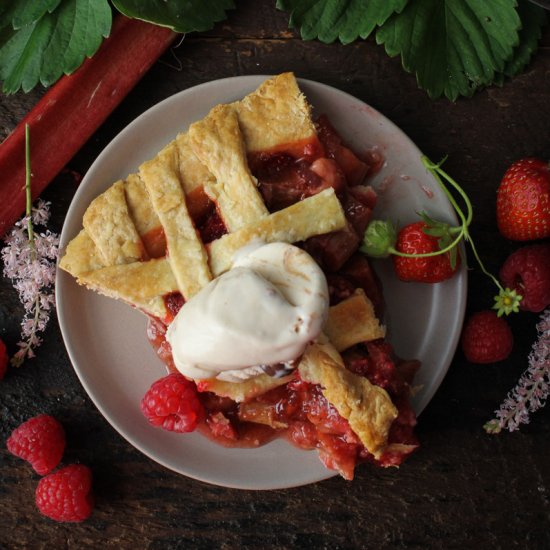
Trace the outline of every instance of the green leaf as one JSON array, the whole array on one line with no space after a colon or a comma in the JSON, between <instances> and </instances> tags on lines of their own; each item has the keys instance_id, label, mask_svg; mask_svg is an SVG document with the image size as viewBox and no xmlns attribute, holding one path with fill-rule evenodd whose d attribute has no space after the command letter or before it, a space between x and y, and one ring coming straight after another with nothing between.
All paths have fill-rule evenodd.
<instances>
[{"instance_id":1,"label":"green leaf","mask_svg":"<svg viewBox=\"0 0 550 550\"><path fill-rule=\"evenodd\" d=\"M410 0L403 11L390 17L382 27L378 29L376 36L377 42L384 45L386 52L391 56L400 55L405 69L416 74L419 86L427 91L431 98L438 98L444 94L454 102L460 95L470 96L479 88L492 82L496 73L503 71L515 48L519 43L518 30L521 25L514 0Z\"/></svg>"},{"instance_id":2,"label":"green leaf","mask_svg":"<svg viewBox=\"0 0 550 550\"><path fill-rule=\"evenodd\" d=\"M226 11L235 7L233 0L150 0L146 3L142 0L113 0L114 6L126 16L142 20L170 28L177 32L184 33L196 31L204 31L212 29L214 24L227 18Z\"/></svg>"},{"instance_id":3,"label":"green leaf","mask_svg":"<svg viewBox=\"0 0 550 550\"><path fill-rule=\"evenodd\" d=\"M11 23L14 29L18 30L25 26L36 22L46 14L54 11L61 1L62 0L42 0L38 1L34 0L18 0L15 2L11 1L14 3L14 9Z\"/></svg>"},{"instance_id":4,"label":"green leaf","mask_svg":"<svg viewBox=\"0 0 550 550\"><path fill-rule=\"evenodd\" d=\"M104 37L109 35L112 17L111 9L107 0L62 0L51 14L47 11L37 20L17 30L6 27L0 32L0 78L3 82L3 93L14 93L21 89L27 93L40 82L45 86L51 85L63 74L70 74L81 64L86 56L90 57L96 52ZM8 13L3 10L2 17ZM53 0L47 4L53 6Z\"/></svg>"},{"instance_id":5,"label":"green leaf","mask_svg":"<svg viewBox=\"0 0 550 550\"><path fill-rule=\"evenodd\" d=\"M344 44L352 42L359 37L364 38L368 37L376 26L382 25L392 14L401 12L407 3L407 0L277 0L277 8L291 13L289 26L300 30L301 37L305 40L318 39L323 42L330 43L338 39Z\"/></svg>"},{"instance_id":6,"label":"green leaf","mask_svg":"<svg viewBox=\"0 0 550 550\"><path fill-rule=\"evenodd\" d=\"M394 249L397 239L397 232L396 228L390 220L372 220L369 224L365 232L362 244L360 248L361 252L371 257L380 258L386 258Z\"/></svg>"},{"instance_id":7,"label":"green leaf","mask_svg":"<svg viewBox=\"0 0 550 550\"><path fill-rule=\"evenodd\" d=\"M531 59L532 56L537 49L539 41L542 35L542 28L547 21L547 11L543 8L533 4L526 0L519 1L518 11L521 21L521 28L519 32L520 43L515 49L511 58L507 60L504 70L495 79L497 84L502 84L506 77L512 77L522 72Z\"/></svg>"}]
</instances>

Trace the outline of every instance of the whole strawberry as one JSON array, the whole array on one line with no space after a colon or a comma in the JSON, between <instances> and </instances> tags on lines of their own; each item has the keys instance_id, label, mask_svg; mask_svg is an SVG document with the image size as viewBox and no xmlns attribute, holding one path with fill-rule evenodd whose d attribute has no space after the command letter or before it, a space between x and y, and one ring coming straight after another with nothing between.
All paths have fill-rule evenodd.
<instances>
[{"instance_id":1,"label":"whole strawberry","mask_svg":"<svg viewBox=\"0 0 550 550\"><path fill-rule=\"evenodd\" d=\"M412 258L395 255L392 258L396 274L399 280L429 283L435 283L443 281L453 276L459 266L460 260L457 255L453 264L452 252L432 256ZM436 252L441 249L440 240L435 236L427 234L428 225L424 220L405 226L399 231L395 247L398 252L409 254L423 254Z\"/></svg>"},{"instance_id":2,"label":"whole strawberry","mask_svg":"<svg viewBox=\"0 0 550 550\"><path fill-rule=\"evenodd\" d=\"M65 434L62 425L52 416L42 414L26 421L13 431L7 442L7 448L13 454L29 462L35 471L40 475L44 475L50 472L60 463L65 447Z\"/></svg>"},{"instance_id":3,"label":"whole strawberry","mask_svg":"<svg viewBox=\"0 0 550 550\"><path fill-rule=\"evenodd\" d=\"M86 519L91 515L93 508L93 496L91 491L92 479L92 472L86 465L74 464L65 467L54 473L42 478L39 482L35 493L36 505L42 514L56 521L63 522L80 522Z\"/></svg>"},{"instance_id":4,"label":"whole strawberry","mask_svg":"<svg viewBox=\"0 0 550 550\"><path fill-rule=\"evenodd\" d=\"M541 239L550 236L550 167L548 163L534 158L526 158L513 163L503 177L497 192L497 202L496 211L498 228L503 236L512 240L521 241Z\"/></svg>"},{"instance_id":5,"label":"whole strawberry","mask_svg":"<svg viewBox=\"0 0 550 550\"><path fill-rule=\"evenodd\" d=\"M464 327L461 340L462 349L468 361L480 364L492 363L500 361L508 357L512 350L513 346L513 336L509 325L503 317L498 317L494 311L485 310L475 313L469 318Z\"/></svg>"},{"instance_id":6,"label":"whole strawberry","mask_svg":"<svg viewBox=\"0 0 550 550\"><path fill-rule=\"evenodd\" d=\"M550 304L550 244L536 244L522 247L511 254L504 263L500 271L500 278L503 284L509 288L514 289L522 298L519 307L525 311L540 312Z\"/></svg>"}]
</instances>

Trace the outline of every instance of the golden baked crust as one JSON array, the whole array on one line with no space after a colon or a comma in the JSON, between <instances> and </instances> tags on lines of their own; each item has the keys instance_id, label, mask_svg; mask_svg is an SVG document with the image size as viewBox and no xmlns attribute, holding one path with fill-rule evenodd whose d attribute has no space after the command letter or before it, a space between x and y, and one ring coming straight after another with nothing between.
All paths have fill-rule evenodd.
<instances>
[{"instance_id":1,"label":"golden baked crust","mask_svg":"<svg viewBox=\"0 0 550 550\"><path fill-rule=\"evenodd\" d=\"M81 274L78 282L104 295L121 300L151 315L164 320L167 312L163 297L178 290L178 286L169 264L165 259L153 259L146 262L137 262L130 264L111 266Z\"/></svg>"},{"instance_id":2,"label":"golden baked crust","mask_svg":"<svg viewBox=\"0 0 550 550\"><path fill-rule=\"evenodd\" d=\"M146 185L154 209L159 217L165 233L168 251L168 258L181 293L185 299L189 299L211 280L207 254L187 209L185 197L178 177L177 166L177 147L173 141L152 160L140 165L140 175Z\"/></svg>"},{"instance_id":3,"label":"golden baked crust","mask_svg":"<svg viewBox=\"0 0 550 550\"><path fill-rule=\"evenodd\" d=\"M324 332L337 351L341 352L360 342L365 342L385 337L385 327L381 325L375 314L373 305L362 289L357 289L351 297L330 308L330 313L324 328Z\"/></svg>"},{"instance_id":4,"label":"golden baked crust","mask_svg":"<svg viewBox=\"0 0 550 550\"><path fill-rule=\"evenodd\" d=\"M193 124L189 129L189 139L194 153L215 177L215 181L205 184L205 192L214 201L227 229L230 233L249 225L268 215L268 211L257 188L257 182L250 172L246 157L245 145L242 138L235 109L230 105L218 105L202 120Z\"/></svg>"},{"instance_id":5,"label":"golden baked crust","mask_svg":"<svg viewBox=\"0 0 550 550\"><path fill-rule=\"evenodd\" d=\"M153 207L145 184L138 174L130 174L124 182L125 194L128 212L133 222L138 233L142 238L150 232L161 226L160 220Z\"/></svg>"},{"instance_id":6,"label":"golden baked crust","mask_svg":"<svg viewBox=\"0 0 550 550\"><path fill-rule=\"evenodd\" d=\"M245 227L238 231L225 235L208 246L212 275L217 276L228 270L231 266L235 252L244 246L256 240L267 243L276 242L283 242L292 243L305 240L310 237L341 229L345 226L346 220L342 207L331 187L319 193L294 204L282 210L273 213L250 226Z\"/></svg>"},{"instance_id":7,"label":"golden baked crust","mask_svg":"<svg viewBox=\"0 0 550 550\"><path fill-rule=\"evenodd\" d=\"M367 450L376 458L380 458L387 445L389 428L399 413L385 390L370 383L365 377L357 376L346 369L340 356L330 342L311 344L306 350L299 365L299 372L302 379L308 382L320 385L324 396L337 410L340 415L348 421L351 428L361 441Z\"/></svg>"},{"instance_id":8,"label":"golden baked crust","mask_svg":"<svg viewBox=\"0 0 550 550\"><path fill-rule=\"evenodd\" d=\"M59 263L59 267L77 278L81 274L97 270L103 268L105 264L104 260L95 245L93 241L85 229L82 229L76 237L70 241L65 252Z\"/></svg>"},{"instance_id":9,"label":"golden baked crust","mask_svg":"<svg viewBox=\"0 0 550 550\"><path fill-rule=\"evenodd\" d=\"M316 137L316 130L311 118L311 109L305 97L300 90L293 73L287 72L266 80L258 89L239 102L235 103L241 128L246 144L247 152L265 151L287 144L303 141Z\"/></svg>"},{"instance_id":10,"label":"golden baked crust","mask_svg":"<svg viewBox=\"0 0 550 550\"><path fill-rule=\"evenodd\" d=\"M227 397L239 403L249 400L270 390L288 383L294 377L293 373L287 376L277 378L266 374L261 374L252 378L238 382L231 382L215 379L200 380L196 382L202 390L212 392L219 396Z\"/></svg>"},{"instance_id":11,"label":"golden baked crust","mask_svg":"<svg viewBox=\"0 0 550 550\"><path fill-rule=\"evenodd\" d=\"M209 170L207 166L201 162L192 149L188 133L180 133L176 138L176 142L179 154L178 157L178 164L180 179L183 188L186 194L190 193L198 187L204 186L210 184L215 183L216 180L214 176Z\"/></svg>"},{"instance_id":12,"label":"golden baked crust","mask_svg":"<svg viewBox=\"0 0 550 550\"><path fill-rule=\"evenodd\" d=\"M103 258L106 265L115 265L134 262L143 258L144 248L140 237L128 212L123 181L118 181L95 199L94 199L84 214L83 221L84 227L94 242Z\"/></svg>"}]
</instances>

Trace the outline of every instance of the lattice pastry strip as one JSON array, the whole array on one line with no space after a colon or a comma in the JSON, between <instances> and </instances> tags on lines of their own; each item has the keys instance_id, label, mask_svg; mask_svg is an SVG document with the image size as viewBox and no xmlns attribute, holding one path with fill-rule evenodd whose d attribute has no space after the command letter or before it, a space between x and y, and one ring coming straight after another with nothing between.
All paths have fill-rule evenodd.
<instances>
[{"instance_id":1,"label":"lattice pastry strip","mask_svg":"<svg viewBox=\"0 0 550 550\"><path fill-rule=\"evenodd\" d=\"M152 160L140 165L140 175L146 185L153 207L161 222L166 237L168 252L168 260L171 266L180 291L185 298L189 299L212 279L208 265L208 256L188 211L185 198L177 171L177 146L173 141Z\"/></svg>"},{"instance_id":2,"label":"lattice pastry strip","mask_svg":"<svg viewBox=\"0 0 550 550\"><path fill-rule=\"evenodd\" d=\"M240 247L250 243L256 238L263 238L267 242L279 241L292 243L329 231L341 229L346 221L341 206L331 188L297 203L286 209L273 213L260 222L260 233L255 228L247 227L234 234L229 234L211 243L219 245L210 247L210 265L222 269L219 274L231 267L234 252ZM124 267L115 271L109 267L89 273L82 273L79 277L79 282L102 292L106 295L116 297L118 282L113 273L123 277ZM147 294L150 299L154 294L154 279L146 283L145 276L148 272L144 266L149 262L137 262L131 265L136 277L143 271L141 284L148 284ZM174 275L170 280L166 276L158 290L158 298L162 300L162 296L180 290ZM145 309L143 311L165 319L168 313L165 308L159 316L158 311L162 307L155 302L156 312ZM156 259L159 264L164 263L163 272L170 270L168 258ZM221 241L232 235L236 236L238 246L233 251L234 241L228 239L226 247ZM313 217L311 212L328 212L332 217L328 220L322 216ZM131 302L128 294L120 299ZM170 286L167 281L173 282Z\"/></svg>"},{"instance_id":3,"label":"lattice pastry strip","mask_svg":"<svg viewBox=\"0 0 550 550\"><path fill-rule=\"evenodd\" d=\"M320 385L324 396L349 423L351 428L368 450L375 458L379 458L387 445L389 430L398 413L387 392L381 387L371 384L367 378L355 375L345 367L342 358L331 344L327 342L311 344L306 350L298 367L301 378L308 382Z\"/></svg>"},{"instance_id":4,"label":"lattice pastry strip","mask_svg":"<svg viewBox=\"0 0 550 550\"><path fill-rule=\"evenodd\" d=\"M299 88L293 73L283 73L267 80L254 92L248 95L240 101L233 104L237 111L240 127L249 153L274 150L279 148L283 145L294 144L316 137L316 130L311 117L311 108L304 95Z\"/></svg>"},{"instance_id":5,"label":"lattice pastry strip","mask_svg":"<svg viewBox=\"0 0 550 550\"><path fill-rule=\"evenodd\" d=\"M331 308L330 313L324 328L324 332L337 351L341 352L356 344L386 337L385 327L381 325L375 314L373 304L362 289L357 289L353 295Z\"/></svg>"},{"instance_id":6,"label":"lattice pastry strip","mask_svg":"<svg viewBox=\"0 0 550 550\"><path fill-rule=\"evenodd\" d=\"M100 293L113 298L123 300L144 312L164 320L167 316L167 311L163 296L178 290L178 285L168 261L164 257L147 261L121 265L109 266L93 271L88 272L80 276L79 281L88 287Z\"/></svg>"},{"instance_id":7,"label":"lattice pastry strip","mask_svg":"<svg viewBox=\"0 0 550 550\"><path fill-rule=\"evenodd\" d=\"M64 255L61 259L59 265L63 269L78 279L80 275L100 269L105 267L105 261L92 239L85 229L82 229L76 237L69 242Z\"/></svg>"},{"instance_id":8,"label":"lattice pastry strip","mask_svg":"<svg viewBox=\"0 0 550 550\"><path fill-rule=\"evenodd\" d=\"M128 212L123 181L119 180L106 191L94 199L84 214L83 223L85 229L94 242L104 260L105 265L115 265L134 262L145 258L145 251L142 241Z\"/></svg>"},{"instance_id":9,"label":"lattice pastry strip","mask_svg":"<svg viewBox=\"0 0 550 550\"><path fill-rule=\"evenodd\" d=\"M214 201L227 229L231 233L266 217L269 213L257 188L257 182L249 170L244 143L239 126L236 110L230 105L218 105L203 119L191 125L189 129L189 140L195 154L215 177L215 182L205 184L205 192Z\"/></svg>"},{"instance_id":10,"label":"lattice pastry strip","mask_svg":"<svg viewBox=\"0 0 550 550\"><path fill-rule=\"evenodd\" d=\"M251 226L247 226L236 232L227 234L208 245L211 271L214 276L220 275L231 267L234 255L242 247L256 240L268 243L277 241L291 243L302 241L310 237L342 229L347 222L341 205L332 188L328 188L317 194L307 198L284 209L275 212Z\"/></svg>"}]
</instances>

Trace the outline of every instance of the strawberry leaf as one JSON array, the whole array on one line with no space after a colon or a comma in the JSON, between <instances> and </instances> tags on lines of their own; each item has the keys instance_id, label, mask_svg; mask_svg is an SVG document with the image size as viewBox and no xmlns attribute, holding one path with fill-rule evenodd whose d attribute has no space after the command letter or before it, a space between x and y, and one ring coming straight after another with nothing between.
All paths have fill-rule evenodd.
<instances>
[{"instance_id":1,"label":"strawberry leaf","mask_svg":"<svg viewBox=\"0 0 550 550\"><path fill-rule=\"evenodd\" d=\"M54 11L61 1L62 0L43 0L39 2L35 0L18 0L17 2L13 2L14 8L11 23L14 29L18 30L25 26L35 22L44 16L47 12L50 13Z\"/></svg>"},{"instance_id":2,"label":"strawberry leaf","mask_svg":"<svg viewBox=\"0 0 550 550\"><path fill-rule=\"evenodd\" d=\"M361 249L362 252L371 257L378 258L384 258L394 251L397 238L397 230L393 223L389 220L385 221L381 220L372 220L369 224L365 232Z\"/></svg>"},{"instance_id":3,"label":"strawberry leaf","mask_svg":"<svg viewBox=\"0 0 550 550\"><path fill-rule=\"evenodd\" d=\"M15 15L18 10L4 10L0 16L0 78L3 82L3 93L14 93L20 89L27 93L40 82L45 86L51 85L63 74L70 74L83 62L84 58L92 56L110 31L112 15L108 0L62 0L50 14L47 8L37 20L37 11L26 20L36 19L18 29L14 28ZM53 0L43 3L51 8L54 4ZM16 21L25 21L24 16Z\"/></svg>"},{"instance_id":4,"label":"strawberry leaf","mask_svg":"<svg viewBox=\"0 0 550 550\"><path fill-rule=\"evenodd\" d=\"M162 26L168 27L177 32L184 33L196 31L204 31L212 29L216 23L227 18L226 11L235 7L233 0L151 0L147 2L140 0L113 0L113 4L120 12L129 17L147 21Z\"/></svg>"},{"instance_id":5,"label":"strawberry leaf","mask_svg":"<svg viewBox=\"0 0 550 550\"><path fill-rule=\"evenodd\" d=\"M454 101L461 95L470 96L478 89L492 82L496 74L503 71L515 48L519 43L520 18L515 8L515 2L508 0L487 0L483 2L476 0L410 0L403 11L390 17L376 33L377 42L384 45L386 52L391 56L400 55L405 69L415 73L419 86L427 91L431 98L437 98L443 95Z\"/></svg>"},{"instance_id":6,"label":"strawberry leaf","mask_svg":"<svg viewBox=\"0 0 550 550\"><path fill-rule=\"evenodd\" d=\"M277 0L277 8L290 13L289 27L299 29L301 36L304 40L311 40L317 38L322 42L331 43L338 39L344 44L352 42L359 37L364 38L368 37L376 27L382 25L392 14L401 12L407 3L407 0Z\"/></svg>"},{"instance_id":7,"label":"strawberry leaf","mask_svg":"<svg viewBox=\"0 0 550 550\"><path fill-rule=\"evenodd\" d=\"M511 58L507 60L506 64L502 73L497 76L495 80L497 84L502 84L506 77L512 77L522 72L523 70L530 61L532 56L537 49L539 41L542 35L542 28L547 21L547 11L541 7L533 4L525 0L519 2L518 9L522 24L519 34L520 42L518 47L516 47Z\"/></svg>"}]
</instances>

